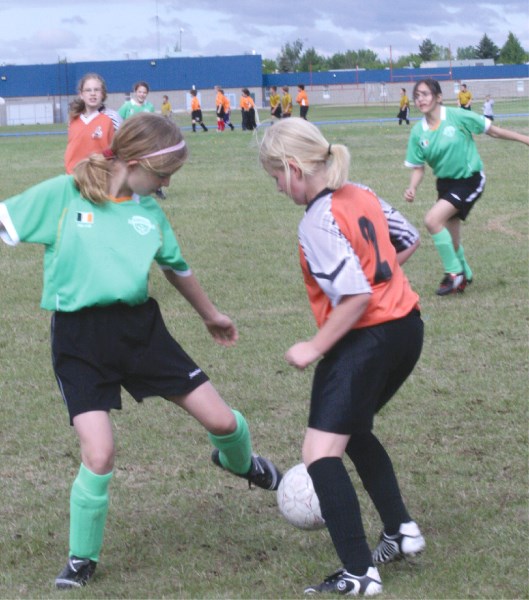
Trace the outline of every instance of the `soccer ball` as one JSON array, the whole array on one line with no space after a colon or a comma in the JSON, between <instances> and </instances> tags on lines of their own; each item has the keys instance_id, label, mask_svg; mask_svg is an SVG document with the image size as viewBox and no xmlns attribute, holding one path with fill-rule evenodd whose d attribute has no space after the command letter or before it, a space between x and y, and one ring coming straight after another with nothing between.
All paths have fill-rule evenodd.
<instances>
[{"instance_id":1,"label":"soccer ball","mask_svg":"<svg viewBox=\"0 0 529 600\"><path fill-rule=\"evenodd\" d=\"M290 523L296 527L307 530L314 530L323 528L325 524L320 508L319 500L313 486L312 480L304 464L300 463L291 468L284 474L277 491L277 500L279 509L284 518Z\"/></svg>"}]
</instances>

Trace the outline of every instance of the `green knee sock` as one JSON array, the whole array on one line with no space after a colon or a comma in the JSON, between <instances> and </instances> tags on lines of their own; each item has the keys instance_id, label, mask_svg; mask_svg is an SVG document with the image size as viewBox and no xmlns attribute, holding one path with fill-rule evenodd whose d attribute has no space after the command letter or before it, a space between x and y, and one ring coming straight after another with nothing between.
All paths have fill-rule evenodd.
<instances>
[{"instance_id":1,"label":"green knee sock","mask_svg":"<svg viewBox=\"0 0 529 600\"><path fill-rule=\"evenodd\" d=\"M70 501L70 554L82 558L88 558L97 562L102 545L109 503L108 486L113 472L103 475L94 474L82 464L72 487Z\"/></svg>"},{"instance_id":2,"label":"green knee sock","mask_svg":"<svg viewBox=\"0 0 529 600\"><path fill-rule=\"evenodd\" d=\"M448 230L446 228L436 234L433 234L432 237L434 244L441 258L445 274L446 273L460 273L463 271L463 267L456 253L451 236Z\"/></svg>"},{"instance_id":3,"label":"green knee sock","mask_svg":"<svg viewBox=\"0 0 529 600\"><path fill-rule=\"evenodd\" d=\"M460 243L460 245L456 253L463 267L464 272L466 279L470 281L473 277L473 273L471 269L466 260L463 247Z\"/></svg>"},{"instance_id":4,"label":"green knee sock","mask_svg":"<svg viewBox=\"0 0 529 600\"><path fill-rule=\"evenodd\" d=\"M245 474L249 471L251 464L251 457L252 453L251 438L247 423L243 415L237 411L233 410L237 423L237 428L233 433L222 436L218 436L208 433L209 438L211 442L219 451L219 458L223 467L237 474Z\"/></svg>"}]
</instances>

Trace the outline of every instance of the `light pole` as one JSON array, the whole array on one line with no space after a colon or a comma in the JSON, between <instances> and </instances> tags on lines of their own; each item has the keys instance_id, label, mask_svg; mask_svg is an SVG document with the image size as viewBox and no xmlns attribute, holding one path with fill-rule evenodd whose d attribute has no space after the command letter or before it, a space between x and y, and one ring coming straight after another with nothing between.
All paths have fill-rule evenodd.
<instances>
[{"instance_id":1,"label":"light pole","mask_svg":"<svg viewBox=\"0 0 529 600\"><path fill-rule=\"evenodd\" d=\"M182 51L182 35L185 29L181 28L179 30L179 49L181 53Z\"/></svg>"}]
</instances>

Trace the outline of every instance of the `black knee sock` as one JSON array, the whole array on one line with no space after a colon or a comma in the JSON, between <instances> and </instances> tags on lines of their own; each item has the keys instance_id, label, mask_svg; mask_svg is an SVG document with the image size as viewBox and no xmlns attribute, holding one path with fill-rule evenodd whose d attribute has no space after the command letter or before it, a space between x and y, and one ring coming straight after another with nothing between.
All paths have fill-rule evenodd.
<instances>
[{"instance_id":1,"label":"black knee sock","mask_svg":"<svg viewBox=\"0 0 529 600\"><path fill-rule=\"evenodd\" d=\"M361 517L358 499L350 478L340 458L334 457L328 457L317 460L308 467L308 471L312 479L321 506L322 514L336 551L345 569L355 575L364 575L369 567L373 565L371 553L367 543Z\"/></svg>"},{"instance_id":2,"label":"black knee sock","mask_svg":"<svg viewBox=\"0 0 529 600\"><path fill-rule=\"evenodd\" d=\"M361 434L353 434L345 451L354 464L365 488L373 502L383 522L385 532L390 535L398 533L400 524L412 520L404 504L391 460L384 448L374 434L370 432Z\"/></svg>"}]
</instances>

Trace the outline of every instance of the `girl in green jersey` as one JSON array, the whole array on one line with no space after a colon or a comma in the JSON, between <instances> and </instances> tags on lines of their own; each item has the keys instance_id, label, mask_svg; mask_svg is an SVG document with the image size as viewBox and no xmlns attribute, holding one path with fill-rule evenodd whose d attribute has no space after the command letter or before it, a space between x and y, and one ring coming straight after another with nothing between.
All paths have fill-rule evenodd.
<instances>
[{"instance_id":1,"label":"girl in green jersey","mask_svg":"<svg viewBox=\"0 0 529 600\"><path fill-rule=\"evenodd\" d=\"M436 293L441 296L464 291L465 287L473 281L473 273L466 260L461 240L460 225L484 190L485 176L481 159L472 134L485 133L491 137L520 142L529 145L529 136L498 127L484 116L454 108L446 107L442 104L442 92L438 80L424 79L415 84L413 94L415 105L424 117L411 130L406 156L405 165L412 168L409 187L405 191L404 197L409 203L414 201L417 189L423 178L426 164L431 166L437 179L437 201L425 216L425 225L431 235L442 262L444 270L444 276Z\"/></svg>"},{"instance_id":2,"label":"girl in green jersey","mask_svg":"<svg viewBox=\"0 0 529 600\"><path fill-rule=\"evenodd\" d=\"M171 336L165 326L157 302L148 296L148 274L154 260L168 280L197 311L216 343L231 347L239 337L233 321L213 305L184 259L167 218L151 194L161 185L168 185L172 176L185 162L188 148L177 126L159 114L143 113L127 119L114 136L110 151L84 159L75 167L73 176L63 175L42 183L0 204L0 238L10 246L26 241L45 245L43 307L52 311L52 356L55 375L80 444L81 466L70 493L70 544L68 564L54 581L59 588L83 587L94 573L100 554L109 502L108 489L113 472L115 451L110 409L121 409L121 386L139 402L150 396L162 396L187 412L204 426L215 449L211 458L216 465L265 489L276 490L282 475L268 459L253 454L249 429L241 412L230 409L211 384L208 377Z\"/></svg>"}]
</instances>

